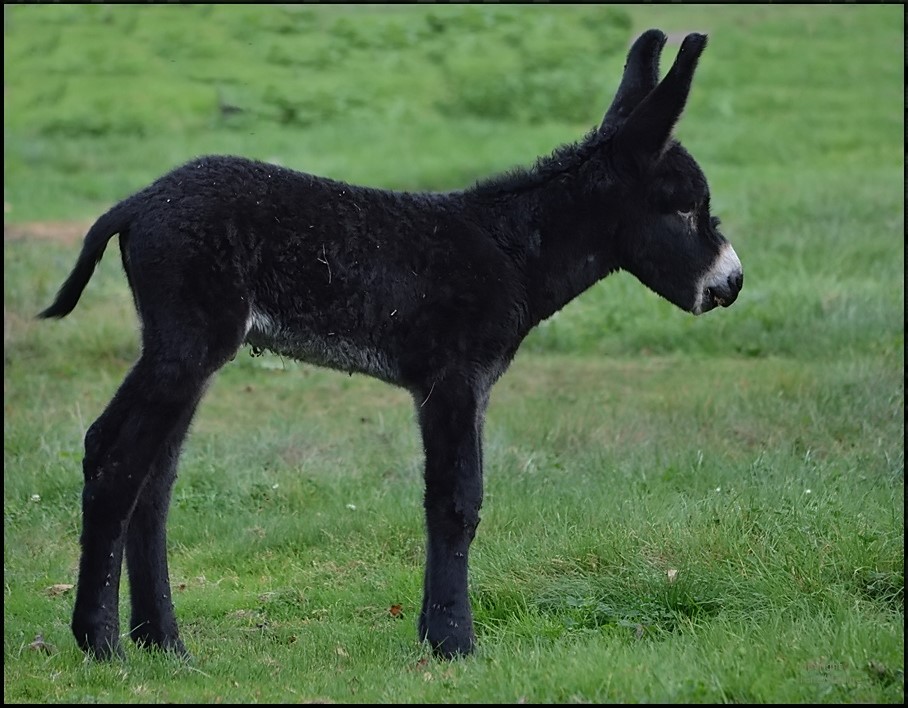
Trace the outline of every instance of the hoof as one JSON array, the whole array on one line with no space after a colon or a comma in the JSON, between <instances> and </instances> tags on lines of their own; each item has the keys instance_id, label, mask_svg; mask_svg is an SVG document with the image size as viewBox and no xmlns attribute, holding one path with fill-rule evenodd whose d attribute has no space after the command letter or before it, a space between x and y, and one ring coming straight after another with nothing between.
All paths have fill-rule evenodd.
<instances>
[{"instance_id":1,"label":"hoof","mask_svg":"<svg viewBox=\"0 0 908 708\"><path fill-rule=\"evenodd\" d=\"M134 630L130 633L130 637L137 647L151 651L161 651L175 656L184 660L190 660L191 656L182 641L178 636L156 636L151 633Z\"/></svg>"},{"instance_id":2,"label":"hoof","mask_svg":"<svg viewBox=\"0 0 908 708\"><path fill-rule=\"evenodd\" d=\"M442 611L434 614L424 614L420 616L419 631L420 639L429 643L436 657L447 660L469 655L474 651L476 642L471 617L462 615L457 618L451 613Z\"/></svg>"},{"instance_id":3,"label":"hoof","mask_svg":"<svg viewBox=\"0 0 908 708\"><path fill-rule=\"evenodd\" d=\"M117 626L107 621L94 622L81 620L78 615L74 615L71 626L72 631L78 645L88 656L100 660L121 659L125 658L125 654L120 644Z\"/></svg>"},{"instance_id":4,"label":"hoof","mask_svg":"<svg viewBox=\"0 0 908 708\"><path fill-rule=\"evenodd\" d=\"M475 648L475 637L472 632L458 636L448 635L439 640L428 639L435 656L441 659L450 660L472 654Z\"/></svg>"},{"instance_id":5,"label":"hoof","mask_svg":"<svg viewBox=\"0 0 908 708\"><path fill-rule=\"evenodd\" d=\"M119 641L118 638L102 637L91 638L88 634L76 634L74 631L74 635L79 646L90 658L102 661L112 660L116 659L120 660L125 659L125 654Z\"/></svg>"}]
</instances>

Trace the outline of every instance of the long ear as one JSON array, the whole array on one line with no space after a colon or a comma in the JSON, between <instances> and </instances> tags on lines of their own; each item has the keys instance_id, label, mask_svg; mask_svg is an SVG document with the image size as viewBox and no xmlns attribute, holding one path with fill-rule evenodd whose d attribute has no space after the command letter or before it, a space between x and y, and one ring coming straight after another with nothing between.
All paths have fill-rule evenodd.
<instances>
[{"instance_id":1,"label":"long ear","mask_svg":"<svg viewBox=\"0 0 908 708\"><path fill-rule=\"evenodd\" d=\"M638 37L629 50L622 79L611 105L605 115L599 130L622 123L634 109L657 85L659 78L659 56L668 37L658 29L650 29Z\"/></svg>"},{"instance_id":2,"label":"long ear","mask_svg":"<svg viewBox=\"0 0 908 708\"><path fill-rule=\"evenodd\" d=\"M707 43L706 35L693 33L685 36L675 61L663 80L640 102L621 126L615 138L619 150L633 152L638 159L657 159L662 153L671 137L671 133L685 106L698 60Z\"/></svg>"}]
</instances>

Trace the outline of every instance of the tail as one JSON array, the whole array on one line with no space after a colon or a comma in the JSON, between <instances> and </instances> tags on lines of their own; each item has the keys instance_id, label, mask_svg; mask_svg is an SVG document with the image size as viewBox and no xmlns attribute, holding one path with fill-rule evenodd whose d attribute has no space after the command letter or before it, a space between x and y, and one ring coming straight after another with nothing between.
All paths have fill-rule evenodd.
<instances>
[{"instance_id":1,"label":"tail","mask_svg":"<svg viewBox=\"0 0 908 708\"><path fill-rule=\"evenodd\" d=\"M100 217L90 229L85 238L82 250L72 271L60 289L53 303L37 315L40 318L61 318L69 314L75 307L104 252L110 239L116 234L121 233L130 223L132 215L125 202L121 202Z\"/></svg>"}]
</instances>

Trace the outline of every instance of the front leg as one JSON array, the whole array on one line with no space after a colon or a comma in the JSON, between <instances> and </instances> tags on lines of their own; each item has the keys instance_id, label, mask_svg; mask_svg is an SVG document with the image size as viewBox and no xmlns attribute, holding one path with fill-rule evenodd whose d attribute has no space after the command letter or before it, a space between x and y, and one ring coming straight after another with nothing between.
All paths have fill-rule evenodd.
<instances>
[{"instance_id":1,"label":"front leg","mask_svg":"<svg viewBox=\"0 0 908 708\"><path fill-rule=\"evenodd\" d=\"M472 616L468 595L468 552L478 524L483 491L481 436L486 392L477 392L467 383L439 383L419 411L425 454L425 506L427 537L427 546L423 606L419 621L419 635L422 640L428 640L436 654L445 658L472 653L475 643Z\"/></svg>"}]
</instances>

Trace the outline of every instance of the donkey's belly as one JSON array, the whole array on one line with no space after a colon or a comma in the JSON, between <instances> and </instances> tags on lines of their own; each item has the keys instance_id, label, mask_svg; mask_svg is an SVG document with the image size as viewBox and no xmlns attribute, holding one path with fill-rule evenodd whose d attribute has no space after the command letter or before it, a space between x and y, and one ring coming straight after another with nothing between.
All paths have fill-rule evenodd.
<instances>
[{"instance_id":1,"label":"donkey's belly","mask_svg":"<svg viewBox=\"0 0 908 708\"><path fill-rule=\"evenodd\" d=\"M290 327L253 308L247 321L246 343L300 361L352 373L361 373L398 385L401 378L399 368L386 353L360 340L356 332L318 331L308 327Z\"/></svg>"}]
</instances>

